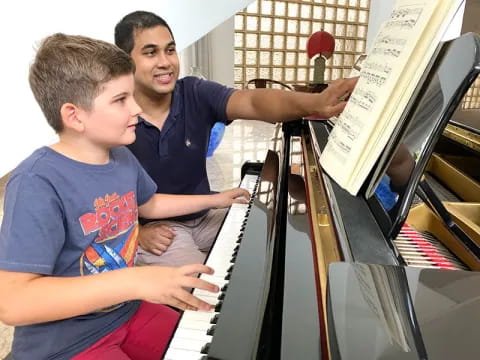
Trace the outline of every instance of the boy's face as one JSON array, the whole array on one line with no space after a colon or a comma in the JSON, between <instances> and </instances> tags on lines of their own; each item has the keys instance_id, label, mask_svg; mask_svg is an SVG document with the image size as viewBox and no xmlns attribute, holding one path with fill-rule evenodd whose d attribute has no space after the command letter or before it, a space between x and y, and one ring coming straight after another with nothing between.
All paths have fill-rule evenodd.
<instances>
[{"instance_id":1,"label":"boy's face","mask_svg":"<svg viewBox=\"0 0 480 360\"><path fill-rule=\"evenodd\" d=\"M94 100L92 110L83 112L82 119L85 126L85 136L94 144L107 148L122 145L128 145L135 141L135 127L138 122L137 117L140 113L141 109L135 101L133 96L134 86L134 79L133 74L127 74L111 80L103 84L99 94Z\"/></svg>"},{"instance_id":2,"label":"boy's face","mask_svg":"<svg viewBox=\"0 0 480 360\"><path fill-rule=\"evenodd\" d=\"M135 91L150 95L163 95L170 94L174 89L176 81L179 75L179 59L176 50L176 45L170 33L166 27L160 25L146 29L136 30L134 34L134 46L130 55L136 66L135 75Z\"/></svg>"}]
</instances>

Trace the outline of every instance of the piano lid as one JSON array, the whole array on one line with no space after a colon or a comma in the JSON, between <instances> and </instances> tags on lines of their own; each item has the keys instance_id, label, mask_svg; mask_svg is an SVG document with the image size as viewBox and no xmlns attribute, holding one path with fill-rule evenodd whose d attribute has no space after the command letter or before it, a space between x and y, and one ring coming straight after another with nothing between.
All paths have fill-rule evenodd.
<instances>
[{"instance_id":1,"label":"piano lid","mask_svg":"<svg viewBox=\"0 0 480 360\"><path fill-rule=\"evenodd\" d=\"M378 360L445 359L478 359L478 334L480 330L480 274L475 272L426 269L353 263L335 263L330 266L329 273L328 303L329 309L329 334L332 359Z\"/></svg>"}]
</instances>

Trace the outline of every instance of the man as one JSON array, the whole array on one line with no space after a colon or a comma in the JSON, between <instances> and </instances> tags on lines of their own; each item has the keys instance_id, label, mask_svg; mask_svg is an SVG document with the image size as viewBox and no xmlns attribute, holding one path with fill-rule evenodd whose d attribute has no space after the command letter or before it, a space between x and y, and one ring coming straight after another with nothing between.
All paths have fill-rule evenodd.
<instances>
[{"instance_id":1,"label":"man","mask_svg":"<svg viewBox=\"0 0 480 360\"><path fill-rule=\"evenodd\" d=\"M190 77L179 79L179 61L172 32L167 23L157 15L142 11L136 11L125 16L115 27L115 43L130 55L136 67L135 76L135 99L143 110L136 130L137 140L129 147L158 186L158 192L177 194L208 194L210 190L206 169L206 156L211 128L215 122L228 123L235 119L252 119L270 122L287 121L313 114L318 114L326 118L341 113L346 103L339 100L353 90L356 79L343 79L334 82L321 94L312 94L269 89L235 90L213 82ZM142 228L139 235L140 247L137 260L141 264L160 264L174 266L202 262L218 231L225 214L225 210L209 210L189 215L147 223Z\"/></svg>"}]
</instances>

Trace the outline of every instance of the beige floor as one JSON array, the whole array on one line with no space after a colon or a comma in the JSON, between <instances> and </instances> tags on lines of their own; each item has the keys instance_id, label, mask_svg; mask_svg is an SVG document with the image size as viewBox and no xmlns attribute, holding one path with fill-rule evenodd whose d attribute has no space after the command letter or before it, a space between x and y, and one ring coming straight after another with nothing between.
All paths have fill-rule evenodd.
<instances>
[{"instance_id":1,"label":"beige floor","mask_svg":"<svg viewBox=\"0 0 480 360\"><path fill-rule=\"evenodd\" d=\"M255 121L243 121L237 120L227 127L221 143L215 152L213 156L207 159L207 168L212 189L217 190L224 190L238 185L240 181L240 173L242 164L246 161L263 161L265 157L274 129L273 125ZM4 325L0 322L0 359L4 358L10 350L11 342L13 334L13 328ZM3 217L3 200L4 188L6 176L0 180L0 222Z\"/></svg>"}]
</instances>

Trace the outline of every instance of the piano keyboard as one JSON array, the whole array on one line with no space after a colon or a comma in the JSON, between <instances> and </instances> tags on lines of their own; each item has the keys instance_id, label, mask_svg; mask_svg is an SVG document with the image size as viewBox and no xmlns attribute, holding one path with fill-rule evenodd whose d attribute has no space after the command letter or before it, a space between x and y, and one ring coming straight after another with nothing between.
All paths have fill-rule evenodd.
<instances>
[{"instance_id":1,"label":"piano keyboard","mask_svg":"<svg viewBox=\"0 0 480 360\"><path fill-rule=\"evenodd\" d=\"M396 248L408 266L426 268L431 268L451 270L467 270L464 264L435 238L432 234L425 232L419 232L407 224L404 224L397 238L393 240Z\"/></svg>"},{"instance_id":2,"label":"piano keyboard","mask_svg":"<svg viewBox=\"0 0 480 360\"><path fill-rule=\"evenodd\" d=\"M217 285L221 290L219 295L195 288L192 294L216 307L209 312L199 311L184 311L164 357L165 360L179 360L202 359L208 352L208 345L212 340L212 336L224 297L228 287L229 278L234 265L239 246L250 211L251 204L255 196L258 180L258 175L245 174L239 187L247 189L251 194L251 201L247 204L233 204L230 209L214 244L209 254L205 264L211 267L216 271L213 275L201 274L200 278Z\"/></svg>"}]
</instances>

